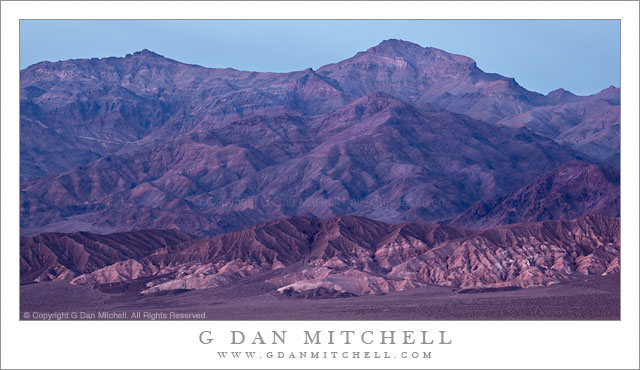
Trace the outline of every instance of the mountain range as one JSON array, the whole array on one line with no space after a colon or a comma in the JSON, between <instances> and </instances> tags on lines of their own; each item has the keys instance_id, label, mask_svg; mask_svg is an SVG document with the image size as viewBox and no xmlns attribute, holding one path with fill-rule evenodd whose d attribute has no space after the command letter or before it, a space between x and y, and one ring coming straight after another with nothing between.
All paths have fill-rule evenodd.
<instances>
[{"instance_id":1,"label":"mountain range","mask_svg":"<svg viewBox=\"0 0 640 370\"><path fill-rule=\"evenodd\" d=\"M196 235L213 235L287 216L329 217L354 214L389 223L449 220L477 203L504 197L566 163L577 160L615 168L619 160L619 89L609 88L593 96L579 97L563 90L544 95L528 91L512 79L481 71L472 59L398 40L388 40L347 60L314 70L286 73L264 73L208 68L180 63L146 50L125 57L38 63L21 71L21 226L23 236L48 231L79 231L108 232L155 228L176 228Z\"/></svg>"},{"instance_id":2,"label":"mountain range","mask_svg":"<svg viewBox=\"0 0 640 370\"><path fill-rule=\"evenodd\" d=\"M547 221L514 225L476 231L428 223L407 223L391 225L356 216L316 219L296 216L269 222L213 237L190 238L178 232L137 231L103 236L85 233L63 234L44 234L23 239L21 249L21 266L24 283L63 280L108 292L132 291L147 295L169 291L183 291L228 286L246 277L263 282L271 291L305 297L339 297L386 293L429 285L439 285L460 288L493 288L543 286L557 284L575 275L619 273L620 240L618 219L605 216L586 216L572 221Z\"/></svg>"},{"instance_id":3,"label":"mountain range","mask_svg":"<svg viewBox=\"0 0 640 370\"><path fill-rule=\"evenodd\" d=\"M482 71L471 58L399 40L389 40L338 63L291 73L269 73L210 68L181 63L146 50L125 56L37 63L20 71L21 284L60 280L110 293L132 292L146 296L227 286L249 279L280 295L308 298L382 294L435 284L461 289L548 286L572 279L576 274L616 274L619 270L620 240L620 89L611 86L591 96L577 96L561 88L545 95L525 89L512 78Z\"/></svg>"}]
</instances>

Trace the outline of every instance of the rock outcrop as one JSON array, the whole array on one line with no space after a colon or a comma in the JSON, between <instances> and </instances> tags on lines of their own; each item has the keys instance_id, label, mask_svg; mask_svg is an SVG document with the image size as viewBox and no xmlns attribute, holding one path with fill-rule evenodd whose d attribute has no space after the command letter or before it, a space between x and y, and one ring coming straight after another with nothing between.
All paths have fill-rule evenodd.
<instances>
[{"instance_id":1,"label":"rock outcrop","mask_svg":"<svg viewBox=\"0 0 640 370\"><path fill-rule=\"evenodd\" d=\"M475 231L428 223L409 223L392 225L360 217L348 216L321 220L302 217L292 217L274 221L218 236L169 243L164 239L156 237L156 243L128 253L139 257L125 259L120 254L111 265L100 259L102 251L85 247L87 260L101 262L73 265L65 270L47 269L46 279L66 279L72 283L104 290L116 285L136 284L140 293L149 294L167 291L232 286L248 278L263 282L282 294L309 298L321 296L338 297L385 293L429 285L449 286L455 288L520 287L546 286L569 280L576 274L587 275L619 272L620 241L619 218L592 215L569 221L548 221L520 224ZM52 252L51 259L65 260L68 249L50 247L70 238L63 234L48 234L46 239L38 238L41 248ZM33 249L34 238L24 238L23 243L23 281L32 276L38 255L26 252ZM105 238L112 241L113 236L92 236L86 238L87 242ZM70 266L61 262L49 266Z\"/></svg>"}]
</instances>

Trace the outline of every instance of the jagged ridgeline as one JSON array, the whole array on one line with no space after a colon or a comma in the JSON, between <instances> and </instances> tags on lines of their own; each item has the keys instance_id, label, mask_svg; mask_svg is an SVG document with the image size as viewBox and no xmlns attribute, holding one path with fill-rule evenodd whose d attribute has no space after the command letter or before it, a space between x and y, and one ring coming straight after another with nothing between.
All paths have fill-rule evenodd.
<instances>
[{"instance_id":1,"label":"jagged ridgeline","mask_svg":"<svg viewBox=\"0 0 640 370\"><path fill-rule=\"evenodd\" d=\"M481 71L470 58L398 40L388 40L348 59L319 68L287 73L265 73L199 67L168 59L147 50L120 58L88 59L38 63L21 70L21 235L25 236L54 231L63 232L86 231L105 233L130 230L175 228L193 235L214 235L289 216L328 217L356 215L388 223L409 222L458 222L463 226L495 226L505 223L581 217L592 212L618 217L619 115L619 89L610 87L595 95L580 97L561 89L545 95L523 89L514 79ZM538 181L572 160L601 168L586 171L599 181L593 188L550 185L551 196ZM496 204L527 186L535 186L524 198ZM572 178L559 176L558 180L571 184ZM517 211L524 201L527 213Z\"/></svg>"}]
</instances>

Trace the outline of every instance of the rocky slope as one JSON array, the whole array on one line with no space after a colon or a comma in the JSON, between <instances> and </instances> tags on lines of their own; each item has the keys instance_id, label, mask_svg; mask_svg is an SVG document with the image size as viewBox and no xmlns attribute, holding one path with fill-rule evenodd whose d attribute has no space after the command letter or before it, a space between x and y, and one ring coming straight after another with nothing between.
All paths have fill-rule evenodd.
<instances>
[{"instance_id":1,"label":"rocky slope","mask_svg":"<svg viewBox=\"0 0 640 370\"><path fill-rule=\"evenodd\" d=\"M620 175L618 170L611 168L575 161L571 161L532 183L505 197L477 203L452 219L447 224L470 228L483 228L522 222L531 222L549 220L573 219L586 214L599 214L614 217L620 217Z\"/></svg>"},{"instance_id":2,"label":"rocky slope","mask_svg":"<svg viewBox=\"0 0 640 370\"><path fill-rule=\"evenodd\" d=\"M77 284L103 289L134 284L143 295L176 290L230 286L246 276L263 282L282 294L305 297L316 296L337 297L385 293L429 285L438 285L463 288L486 287L525 287L551 285L570 278L575 274L589 275L619 272L620 244L619 219L605 216L588 216L569 221L549 221L513 225L480 231L473 231L429 223L415 223L391 225L359 217L348 216L321 220L301 217L290 217L217 236L186 241L182 243L157 243L137 253L143 257L120 260L106 266L84 264L84 270L62 271L57 275L46 275L48 279L65 279ZM23 279L30 274L29 266L35 266L35 254L23 252ZM48 246L70 237L61 233L42 241ZM22 240L22 249L29 250L33 237ZM63 250L48 247L61 259L66 255ZM91 259L94 251L87 251Z\"/></svg>"},{"instance_id":3,"label":"rocky slope","mask_svg":"<svg viewBox=\"0 0 640 370\"><path fill-rule=\"evenodd\" d=\"M404 101L418 104L433 103L452 111L491 121L523 111L548 101L544 96L527 91L510 79L481 71L470 58L460 56L398 40L387 40L379 45L337 64L325 66L317 71L309 70L287 73L262 73L200 67L171 60L146 50L125 57L38 63L21 71L21 96L22 178L29 179L57 173L143 141L153 140L168 141L179 135L227 126L229 122L258 115L278 115L287 113L306 116L329 113L361 97L377 92L386 93Z\"/></svg>"},{"instance_id":4,"label":"rocky slope","mask_svg":"<svg viewBox=\"0 0 640 370\"><path fill-rule=\"evenodd\" d=\"M540 134L554 139L558 142L586 154L591 158L607 165L619 168L620 142L620 89L612 86L596 94L585 97L578 97L568 92L553 92L549 95L556 98L558 104L536 107L523 113L504 118L497 123L513 127L527 127Z\"/></svg>"},{"instance_id":5,"label":"rocky slope","mask_svg":"<svg viewBox=\"0 0 640 370\"><path fill-rule=\"evenodd\" d=\"M77 275L92 272L120 261L141 258L150 254L157 249L182 243L191 239L191 236L176 230L147 230L142 231L104 235L82 232L65 234L49 233L21 239L20 250L20 260L21 284L53 280L67 280Z\"/></svg>"},{"instance_id":6,"label":"rocky slope","mask_svg":"<svg viewBox=\"0 0 640 370\"><path fill-rule=\"evenodd\" d=\"M122 57L37 63L21 71L21 155L21 234L26 236L47 232L89 231L103 233L128 230L176 228L192 234L212 235L287 216L301 215L323 218L352 214L387 222L449 220L475 203L505 197L572 159L615 165L619 162L619 89L611 88L589 97L579 97L561 89L545 96L525 89L509 78L480 70L471 58L398 40L387 40L346 60L317 69L285 73L262 73L203 67L181 63L146 50Z\"/></svg>"},{"instance_id":7,"label":"rocky slope","mask_svg":"<svg viewBox=\"0 0 640 370\"><path fill-rule=\"evenodd\" d=\"M289 113L304 115L316 115L330 112L366 95L377 92L386 93L398 99L418 105L431 104L489 122L499 121L512 126L564 126L567 119L574 124L577 116L582 120L601 113L586 108L593 99L603 99L610 105L619 107L619 89L609 89L591 97L578 97L561 89L546 96L525 90L512 79L480 70L471 58L398 40L388 40L341 62L325 66L316 71L310 69L288 73L262 73L200 67L177 62L146 50L122 57L37 63L21 71L21 136L31 140L23 140L21 150L23 161L21 177L27 179L57 173L145 140L171 140L175 135L201 131L226 125L231 121L253 116ZM542 131L557 135L557 127L546 127ZM563 104L575 104L577 108L565 108ZM60 156L62 150L74 156ZM560 118L539 117L551 114Z\"/></svg>"},{"instance_id":8,"label":"rocky slope","mask_svg":"<svg viewBox=\"0 0 640 370\"><path fill-rule=\"evenodd\" d=\"M84 224L110 231L146 228L177 228L193 234L211 234L239 229L246 226L290 215L308 215L319 217L355 214L387 222L436 220L452 217L478 200L510 193L560 165L579 156L557 144L526 129L498 127L434 107L420 108L380 93L367 96L329 114L311 117L292 116L258 117L235 122L230 126L181 137L163 145L149 145L133 150L124 150L58 175L22 183L22 225L24 234L46 231L65 231Z\"/></svg>"},{"instance_id":9,"label":"rocky slope","mask_svg":"<svg viewBox=\"0 0 640 370\"><path fill-rule=\"evenodd\" d=\"M399 99L419 105L426 104L433 104L453 112L462 113L487 122L495 122L503 118L529 110L537 106L553 104L552 100L540 94L526 90L512 78L507 78L495 73L487 73L478 68L474 60L465 56L453 54L434 48L424 48L418 45L400 40L387 40L380 44L343 61L318 68L318 74L334 81L342 90L351 95L360 96L376 91L387 93Z\"/></svg>"}]
</instances>

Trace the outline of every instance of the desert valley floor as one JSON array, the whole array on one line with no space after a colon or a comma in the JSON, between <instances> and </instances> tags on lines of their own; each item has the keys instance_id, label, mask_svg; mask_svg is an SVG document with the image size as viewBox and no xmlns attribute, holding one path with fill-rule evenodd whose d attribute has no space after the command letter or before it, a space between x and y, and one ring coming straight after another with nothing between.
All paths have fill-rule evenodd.
<instances>
[{"instance_id":1,"label":"desert valley floor","mask_svg":"<svg viewBox=\"0 0 640 370\"><path fill-rule=\"evenodd\" d=\"M290 297L273 292L265 292L265 286L254 279L247 279L242 287L204 289L169 295L146 297L125 292L109 294L63 282L48 282L23 286L21 293L21 318L25 313L80 312L92 313L105 312L128 312L130 317L132 312L158 312L205 313L207 320L538 320L620 320L620 274L605 276L576 276L574 280L553 286L499 291L476 289L461 290L438 286L425 287L383 295L373 295L343 298L309 299Z\"/></svg>"}]
</instances>

